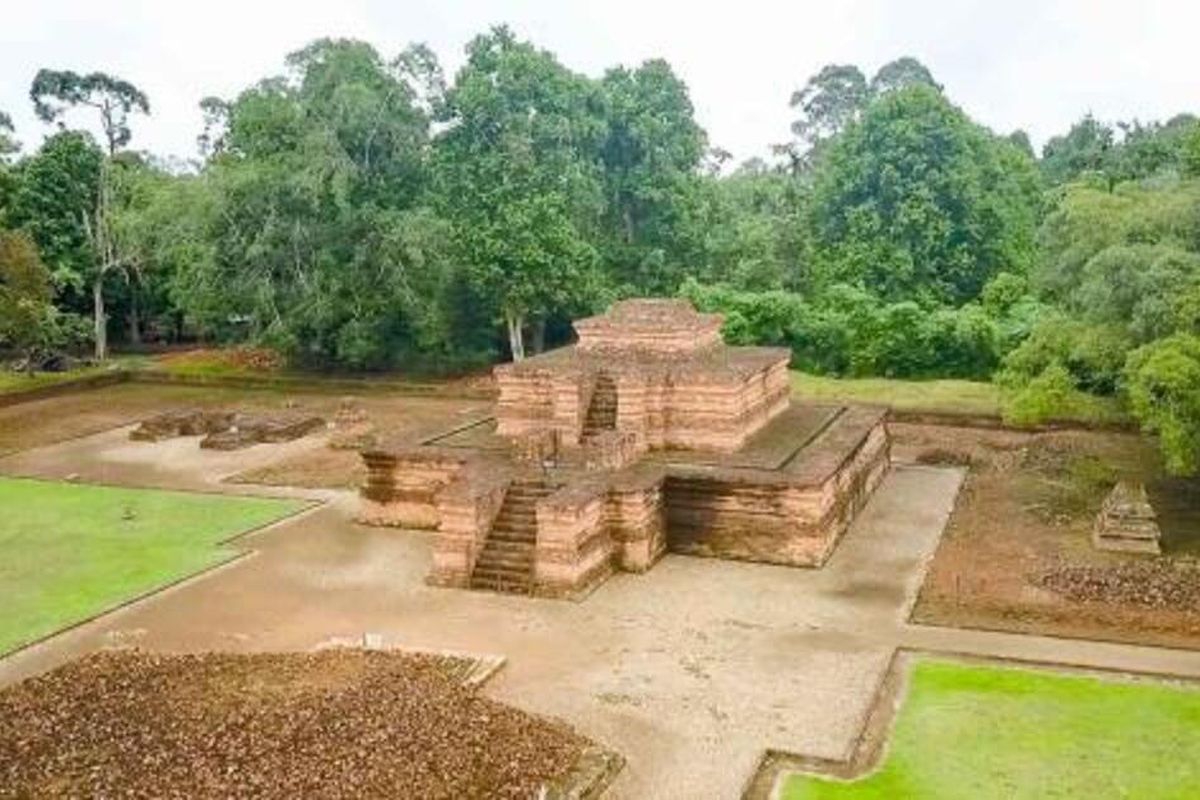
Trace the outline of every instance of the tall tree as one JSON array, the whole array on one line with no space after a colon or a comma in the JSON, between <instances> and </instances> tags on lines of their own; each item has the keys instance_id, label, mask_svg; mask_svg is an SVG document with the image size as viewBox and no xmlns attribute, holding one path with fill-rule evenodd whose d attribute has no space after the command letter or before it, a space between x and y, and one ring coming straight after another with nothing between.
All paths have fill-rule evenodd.
<instances>
[{"instance_id":1,"label":"tall tree","mask_svg":"<svg viewBox=\"0 0 1200 800\"><path fill-rule=\"evenodd\" d=\"M929 69L916 58L909 56L903 56L882 66L871 80L869 86L871 95L876 97L890 91L894 91L916 85L926 85L940 92L943 88L934 78Z\"/></svg>"},{"instance_id":2,"label":"tall tree","mask_svg":"<svg viewBox=\"0 0 1200 800\"><path fill-rule=\"evenodd\" d=\"M976 297L991 277L1003 271L1024 273L1032 262L1039 190L1034 165L1008 142L979 127L933 88L919 85L888 93L872 103L860 121L851 125L832 146L815 179L813 221L818 254L830 279L859 284L887 299L917 299L929 303L963 303Z\"/></svg>"},{"instance_id":3,"label":"tall tree","mask_svg":"<svg viewBox=\"0 0 1200 800\"><path fill-rule=\"evenodd\" d=\"M36 153L20 162L16 168L17 178L8 215L10 225L25 230L37 244L41 258L50 270L61 302L82 311L90 304L90 299L84 299L95 260L85 221L94 213L104 155L90 135L80 131L63 131L48 137Z\"/></svg>"},{"instance_id":4,"label":"tall tree","mask_svg":"<svg viewBox=\"0 0 1200 800\"><path fill-rule=\"evenodd\" d=\"M513 359L525 357L524 330L529 322L537 326L553 315L578 311L592 304L600 277L595 239L604 205L602 174L596 155L605 133L601 93L593 82L562 67L551 54L519 40L504 26L474 39L467 48L467 60L447 94L440 119L447 127L436 143L436 171L442 207L455 225L456 236L476 291L504 323Z\"/></svg>"},{"instance_id":5,"label":"tall tree","mask_svg":"<svg viewBox=\"0 0 1200 800\"><path fill-rule=\"evenodd\" d=\"M231 101L208 100L210 160L199 179L171 186L167 199L199 227L172 222L177 214L154 215L146 244L173 277L173 296L205 330L219 336L249 335L267 340L301 363L369 368L390 367L417 358L445 360L457 342L450 327L453 311L447 297L459 275L450 255L450 238L445 224L424 208L430 124L402 63L386 61L373 47L360 41L320 39L288 57L288 74L263 80Z\"/></svg>"},{"instance_id":6,"label":"tall tree","mask_svg":"<svg viewBox=\"0 0 1200 800\"><path fill-rule=\"evenodd\" d=\"M870 104L883 95L913 86L926 86L940 93L942 89L926 66L914 57L904 56L883 65L869 82L858 66L830 64L824 67L790 98L790 106L801 114L790 126L797 140L780 149L791 159L794 171L809 171L815 167L827 146L852 123L857 121Z\"/></svg>"},{"instance_id":7,"label":"tall tree","mask_svg":"<svg viewBox=\"0 0 1200 800\"><path fill-rule=\"evenodd\" d=\"M866 78L856 65L826 65L803 86L792 94L789 104L800 116L792 123L791 128L798 141L793 147L791 155L797 168L812 167L823 143L835 137L857 118L869 101L870 91Z\"/></svg>"},{"instance_id":8,"label":"tall tree","mask_svg":"<svg viewBox=\"0 0 1200 800\"><path fill-rule=\"evenodd\" d=\"M57 122L62 126L62 119L67 111L80 107L92 108L99 114L101 127L110 157L128 144L132 136L129 120L130 113L148 114L150 110L148 99L142 91L128 81L100 72L84 75L68 70L41 69L36 75L30 89L30 97L39 118L46 122Z\"/></svg>"},{"instance_id":9,"label":"tall tree","mask_svg":"<svg viewBox=\"0 0 1200 800\"><path fill-rule=\"evenodd\" d=\"M131 280L130 265L118 248L112 229L116 156L131 140L130 113L148 114L150 109L146 94L128 81L100 72L83 75L67 70L41 69L36 75L29 91L36 114L45 122L58 122L61 128L63 116L69 110L85 106L97 112L107 148L107 158L103 160L94 209L85 219L95 261L91 277L93 305L95 356L102 361L107 355L107 319L105 304L104 283L110 274L123 273L127 280Z\"/></svg>"},{"instance_id":10,"label":"tall tree","mask_svg":"<svg viewBox=\"0 0 1200 800\"><path fill-rule=\"evenodd\" d=\"M1042 172L1051 184L1061 184L1086 172L1104 173L1111 165L1110 157L1116 139L1112 127L1098 120L1090 113L1079 121L1064 135L1051 138L1043 147L1041 163Z\"/></svg>"},{"instance_id":11,"label":"tall tree","mask_svg":"<svg viewBox=\"0 0 1200 800\"><path fill-rule=\"evenodd\" d=\"M4 164L6 161L19 151L20 147L19 143L13 138L14 129L11 117L6 113L0 110L0 165Z\"/></svg>"},{"instance_id":12,"label":"tall tree","mask_svg":"<svg viewBox=\"0 0 1200 800\"><path fill-rule=\"evenodd\" d=\"M601 84L606 102L607 132L600 145L606 197L604 259L614 281L640 293L673 293L686 272L701 257L702 233L699 216L701 212L700 165L706 146L705 133L696 122L686 87L665 61L653 60L633 70L618 67L607 72Z\"/></svg>"}]
</instances>

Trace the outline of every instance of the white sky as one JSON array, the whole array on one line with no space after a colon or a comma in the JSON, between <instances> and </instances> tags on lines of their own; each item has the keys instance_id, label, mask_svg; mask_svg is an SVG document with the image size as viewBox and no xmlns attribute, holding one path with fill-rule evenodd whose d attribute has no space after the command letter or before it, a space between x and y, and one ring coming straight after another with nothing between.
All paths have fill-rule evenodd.
<instances>
[{"instance_id":1,"label":"white sky","mask_svg":"<svg viewBox=\"0 0 1200 800\"><path fill-rule=\"evenodd\" d=\"M613 65L663 56L689 86L698 117L712 141L741 159L765 154L770 144L788 139L789 94L826 63L857 63L869 76L880 64L902 55L915 55L929 67L952 99L979 121L1002 133L1024 127L1038 146L1089 110L1104 119L1164 119L1180 111L1200 112L1200 2L1152 0L1014 0L970 1L902 0L800 1L656 2L652 0L293 0L284 3L249 0L42 0L35 2L2 1L0 10L0 109L11 113L27 153L51 130L34 119L27 93L34 74L41 66L110 72L135 83L149 94L153 116L135 121L133 146L166 155L193 158L201 120L196 104L205 95L231 96L262 77L282 71L284 55L319 36L357 37L372 43L387 57L414 40L432 45L450 74L460 65L465 42L492 24L506 21L520 35L553 52L570 68L595 76Z\"/></svg>"}]
</instances>

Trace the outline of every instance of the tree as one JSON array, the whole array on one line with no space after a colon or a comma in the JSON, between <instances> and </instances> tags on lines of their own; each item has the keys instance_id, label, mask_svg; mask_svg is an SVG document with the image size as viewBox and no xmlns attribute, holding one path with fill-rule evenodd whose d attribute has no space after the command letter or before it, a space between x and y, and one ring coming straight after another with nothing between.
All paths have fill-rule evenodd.
<instances>
[{"instance_id":1,"label":"tree","mask_svg":"<svg viewBox=\"0 0 1200 800\"><path fill-rule=\"evenodd\" d=\"M849 125L858 120L873 101L889 93L917 85L928 87L940 93L942 88L925 66L914 57L904 56L883 65L869 83L860 69L853 65L827 65L809 79L803 88L792 93L789 106L800 111L800 115L790 126L797 141L778 149L792 160L793 171L804 172L815 167L826 145L838 137Z\"/></svg>"},{"instance_id":2,"label":"tree","mask_svg":"<svg viewBox=\"0 0 1200 800\"><path fill-rule=\"evenodd\" d=\"M599 154L603 171L606 201L604 220L604 262L614 281L642 294L674 293L683 275L701 258L702 238L700 220L702 198L698 171L706 146L705 133L696 122L687 89L664 60L648 61L636 69L617 68L607 71L601 83L606 105L607 126Z\"/></svg>"},{"instance_id":3,"label":"tree","mask_svg":"<svg viewBox=\"0 0 1200 800\"><path fill-rule=\"evenodd\" d=\"M933 88L917 85L884 94L832 144L815 177L812 220L816 254L829 281L861 284L886 299L914 299L920 302L960 304L976 297L991 277L1003 271L1024 273L1033 259L1039 188L1034 165L1009 143L977 125Z\"/></svg>"},{"instance_id":4,"label":"tree","mask_svg":"<svg viewBox=\"0 0 1200 800\"><path fill-rule=\"evenodd\" d=\"M26 371L31 374L37 368L39 352L53 349L64 343L70 327L68 323L52 304L53 292L49 272L39 258L35 244L25 233L0 229L0 342L22 353Z\"/></svg>"},{"instance_id":5,"label":"tree","mask_svg":"<svg viewBox=\"0 0 1200 800\"><path fill-rule=\"evenodd\" d=\"M166 198L179 213L166 212L149 221L148 249L172 275L172 296L205 331L217 336L250 336L280 347L291 359L308 364L380 368L422 357L444 363L474 326L455 317L472 313L469 302L458 312L451 297L460 279L448 226L426 208L429 122L401 58L389 63L371 46L359 41L320 39L288 57L288 74L263 80L231 101L207 99L211 156L200 178L175 183ZM177 221L185 212L191 224Z\"/></svg>"},{"instance_id":6,"label":"tree","mask_svg":"<svg viewBox=\"0 0 1200 800\"><path fill-rule=\"evenodd\" d=\"M928 68L918 60L910 56L904 56L883 65L871 80L869 86L869 92L874 98L889 92L917 85L924 85L940 92L944 88L936 82Z\"/></svg>"},{"instance_id":7,"label":"tree","mask_svg":"<svg viewBox=\"0 0 1200 800\"><path fill-rule=\"evenodd\" d=\"M467 60L446 97L440 120L447 126L435 145L435 168L441 207L452 221L474 291L504 322L513 359L524 358L524 328L528 322L541 323L555 314L578 312L591 306L600 288L599 257L594 243L604 208L604 189L599 161L595 156L605 135L602 96L594 83L562 67L551 54L517 40L510 30L501 26L473 40L467 49Z\"/></svg>"},{"instance_id":8,"label":"tree","mask_svg":"<svg viewBox=\"0 0 1200 800\"><path fill-rule=\"evenodd\" d=\"M61 302L82 312L90 303L84 296L95 261L84 220L94 213L104 155L88 133L73 131L63 131L48 137L38 151L18 164L15 171L17 177L9 214L9 224L27 232L37 245L41 258L50 270Z\"/></svg>"},{"instance_id":9,"label":"tree","mask_svg":"<svg viewBox=\"0 0 1200 800\"><path fill-rule=\"evenodd\" d=\"M1200 469L1200 338L1192 334L1178 334L1145 346L1131 354L1126 369L1126 383L1131 409L1145 431L1156 434L1169 472L1180 475L1195 475Z\"/></svg>"},{"instance_id":10,"label":"tree","mask_svg":"<svg viewBox=\"0 0 1200 800\"><path fill-rule=\"evenodd\" d=\"M822 144L838 135L852 122L856 120L870 99L870 90L865 77L859 68L853 65L830 65L826 66L808 80L804 87L794 92L789 101L790 108L799 111L800 116L790 126L799 143L791 153L796 168L801 169L812 166Z\"/></svg>"},{"instance_id":11,"label":"tree","mask_svg":"<svg viewBox=\"0 0 1200 800\"><path fill-rule=\"evenodd\" d=\"M1050 184L1062 184L1087 172L1104 173L1111 167L1111 153L1114 146L1115 136L1112 127L1099 121L1090 113L1071 127L1067 134L1051 138L1042 149L1041 170Z\"/></svg>"},{"instance_id":12,"label":"tree","mask_svg":"<svg viewBox=\"0 0 1200 800\"><path fill-rule=\"evenodd\" d=\"M11 117L6 113L0 110L0 170L5 162L20 150L20 145L12 136L14 129Z\"/></svg>"},{"instance_id":13,"label":"tree","mask_svg":"<svg viewBox=\"0 0 1200 800\"><path fill-rule=\"evenodd\" d=\"M36 114L45 122L59 122L68 110L82 106L94 109L99 113L101 126L107 146L108 156L113 156L128 144L132 135L128 120L130 113L150 114L147 96L134 85L117 77L99 72L82 75L69 70L40 69L29 90Z\"/></svg>"},{"instance_id":14,"label":"tree","mask_svg":"<svg viewBox=\"0 0 1200 800\"><path fill-rule=\"evenodd\" d=\"M99 72L82 75L69 70L60 71L41 69L35 77L29 93L36 113L44 122L62 122L62 118L69 109L85 107L97 110L107 149L107 158L102 161L94 210L84 219L95 262L91 277L93 304L95 355L102 360L107 356L107 316L105 310L104 282L110 274L122 272L131 280L130 266L113 235L112 226L114 183L114 162L119 150L127 145L133 135L128 121L131 113L149 114L149 101L142 91L127 81Z\"/></svg>"}]
</instances>

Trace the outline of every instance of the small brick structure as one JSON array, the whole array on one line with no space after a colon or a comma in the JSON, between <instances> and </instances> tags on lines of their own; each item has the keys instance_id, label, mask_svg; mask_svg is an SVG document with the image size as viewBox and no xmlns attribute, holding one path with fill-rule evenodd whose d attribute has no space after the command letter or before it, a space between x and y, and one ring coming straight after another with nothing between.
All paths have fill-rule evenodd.
<instances>
[{"instance_id":1,"label":"small brick structure","mask_svg":"<svg viewBox=\"0 0 1200 800\"><path fill-rule=\"evenodd\" d=\"M727 347L720 339L721 316L699 313L682 300L633 300L616 303L608 314L577 321L578 344L494 369L499 389L495 420L433 437L420 444L383 444L362 451L369 477L361 493L360 522L436 530L429 582L435 585L500 590L556 597L582 597L615 571L646 572L665 551L800 566L820 566L888 470L891 455L884 408L791 404L787 348Z\"/></svg>"},{"instance_id":2,"label":"small brick structure","mask_svg":"<svg viewBox=\"0 0 1200 800\"><path fill-rule=\"evenodd\" d=\"M1093 529L1092 544L1098 549L1110 551L1156 554L1161 553L1161 532L1157 522L1156 515L1149 501L1144 484L1121 480L1104 500Z\"/></svg>"}]
</instances>

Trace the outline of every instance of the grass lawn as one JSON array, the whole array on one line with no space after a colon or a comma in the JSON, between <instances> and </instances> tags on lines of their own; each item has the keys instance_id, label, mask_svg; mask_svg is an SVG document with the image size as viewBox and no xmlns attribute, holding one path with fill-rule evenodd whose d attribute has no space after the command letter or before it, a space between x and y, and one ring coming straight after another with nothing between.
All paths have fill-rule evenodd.
<instances>
[{"instance_id":1,"label":"grass lawn","mask_svg":"<svg viewBox=\"0 0 1200 800\"><path fill-rule=\"evenodd\" d=\"M840 378L817 376L793 370L791 374L793 391L805 398L817 400L860 402L887 405L898 410L922 411L952 414L999 415L1001 406L1000 390L991 383L960 380L932 380L924 381L877 378Z\"/></svg>"},{"instance_id":2,"label":"grass lawn","mask_svg":"<svg viewBox=\"0 0 1200 800\"><path fill-rule=\"evenodd\" d=\"M799 775L789 776L780 795L786 800L946 799L1001 800L1057 798L1182 800L1200 796L1200 691L1159 683L1129 682L1019 668L979 667L924 659L916 664L908 693L895 724L881 770L851 783Z\"/></svg>"},{"instance_id":3,"label":"grass lawn","mask_svg":"<svg viewBox=\"0 0 1200 800\"><path fill-rule=\"evenodd\" d=\"M899 411L952 415L971 415L1000 416L1003 404L1002 390L990 382L945 379L937 380L907 380L880 378L839 378L813 375L792 370L792 389L798 396L818 401L856 402L885 405ZM1065 408L1059 421L1095 424L1113 424L1125 421L1126 417L1115 400L1079 393L1069 408Z\"/></svg>"},{"instance_id":4,"label":"grass lawn","mask_svg":"<svg viewBox=\"0 0 1200 800\"><path fill-rule=\"evenodd\" d=\"M92 367L62 372L39 372L32 375L7 369L0 370L0 394L25 391L74 380L102 373L107 368L99 367Z\"/></svg>"},{"instance_id":5,"label":"grass lawn","mask_svg":"<svg viewBox=\"0 0 1200 800\"><path fill-rule=\"evenodd\" d=\"M289 515L303 507L302 502L59 483L20 479L0 478L0 595L0 654L154 589L231 558L238 550L220 545L224 539Z\"/></svg>"}]
</instances>

